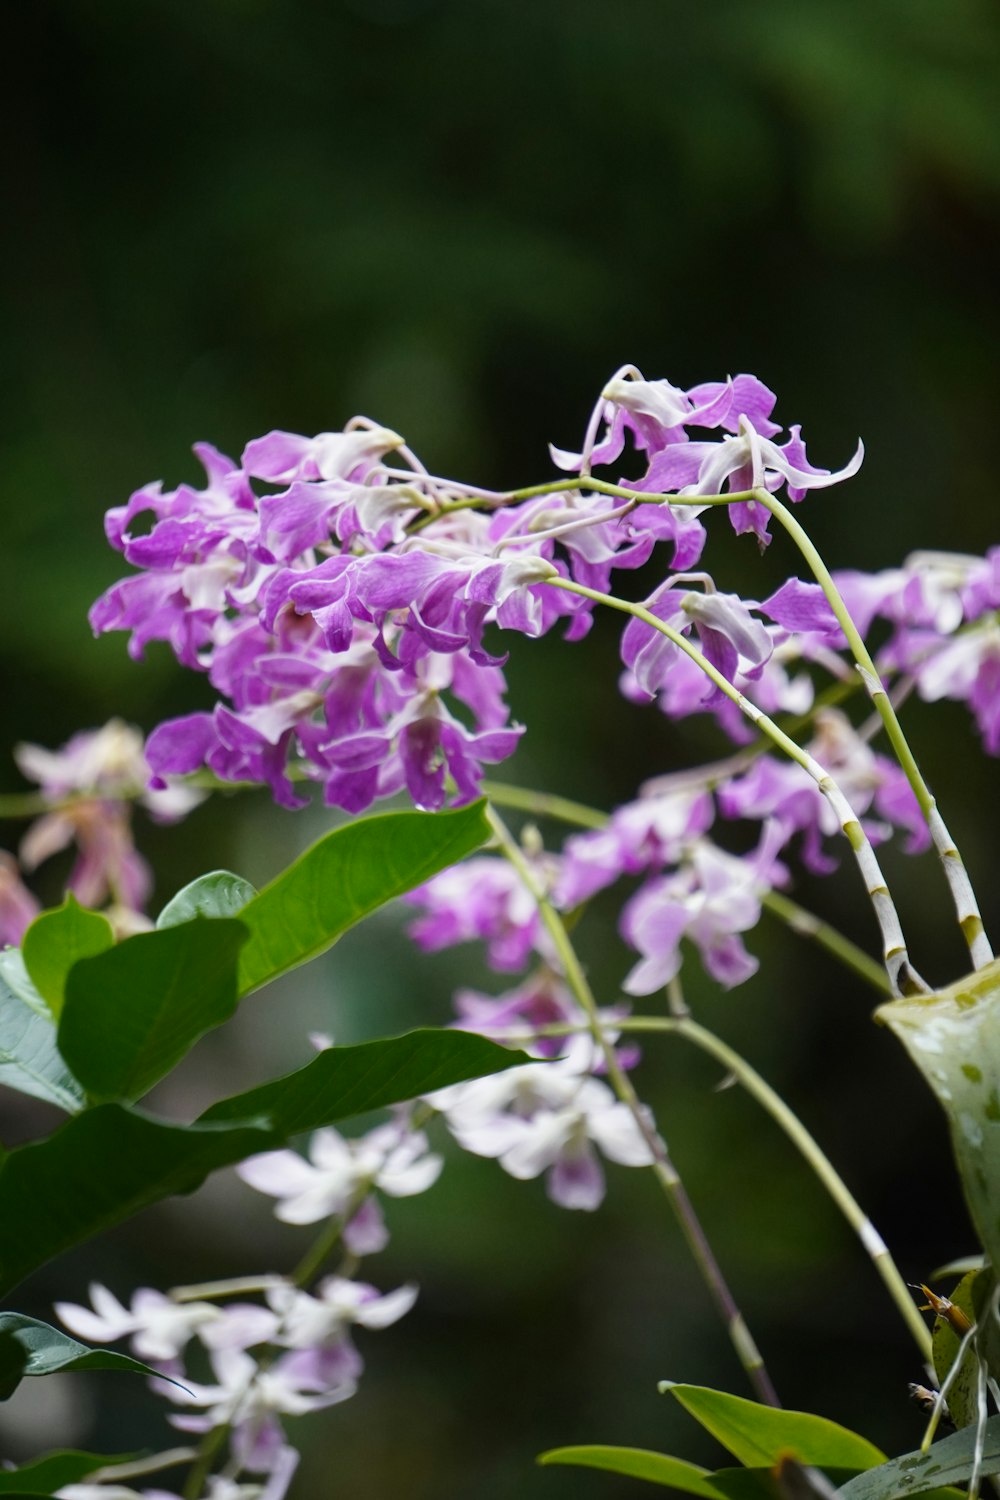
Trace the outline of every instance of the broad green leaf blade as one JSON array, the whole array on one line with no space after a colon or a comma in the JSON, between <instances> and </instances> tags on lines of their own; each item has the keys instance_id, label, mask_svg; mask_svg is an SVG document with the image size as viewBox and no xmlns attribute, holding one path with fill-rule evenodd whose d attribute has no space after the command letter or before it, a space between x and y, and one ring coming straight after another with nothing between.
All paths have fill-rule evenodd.
<instances>
[{"instance_id":1,"label":"broad green leaf blade","mask_svg":"<svg viewBox=\"0 0 1000 1500\"><path fill-rule=\"evenodd\" d=\"M404 1102L455 1083L532 1062L526 1054L505 1048L474 1033L448 1029L420 1029L395 1038L324 1050L305 1067L247 1092L216 1103L200 1118L202 1123L266 1117L282 1135L291 1135L399 1102Z\"/></svg>"},{"instance_id":2,"label":"broad green leaf blade","mask_svg":"<svg viewBox=\"0 0 1000 1500\"><path fill-rule=\"evenodd\" d=\"M70 970L78 960L95 956L114 946L114 935L109 920L101 914L81 907L70 893L61 907L43 913L32 922L25 933L22 943L22 954L26 968L35 986L46 1002L54 1018L58 1019L63 1008L66 982Z\"/></svg>"},{"instance_id":3,"label":"broad green leaf blade","mask_svg":"<svg viewBox=\"0 0 1000 1500\"><path fill-rule=\"evenodd\" d=\"M953 1147L971 1214L990 1263L1000 1266L1000 959L933 995L901 998L879 1006L874 1015L895 1033L938 1098L948 1118Z\"/></svg>"},{"instance_id":4,"label":"broad green leaf blade","mask_svg":"<svg viewBox=\"0 0 1000 1500\"><path fill-rule=\"evenodd\" d=\"M105 1104L73 1117L46 1139L11 1150L0 1162L0 1297L47 1260L166 1197L195 1190L213 1170L282 1144L274 1132L256 1122L243 1121L228 1128L208 1125L183 1126L167 1124L115 1104Z\"/></svg>"},{"instance_id":5,"label":"broad green leaf blade","mask_svg":"<svg viewBox=\"0 0 1000 1500\"><path fill-rule=\"evenodd\" d=\"M0 1497L47 1496L67 1485L78 1483L105 1466L126 1462L128 1456L102 1456L75 1450L60 1450L14 1470L0 1471Z\"/></svg>"},{"instance_id":6,"label":"broad green leaf blade","mask_svg":"<svg viewBox=\"0 0 1000 1500\"><path fill-rule=\"evenodd\" d=\"M541 1465L571 1465L603 1470L683 1491L712 1500L718 1500L721 1492L712 1485L709 1471L688 1462L649 1450L599 1445L585 1445L554 1449L539 1455L537 1462Z\"/></svg>"},{"instance_id":7,"label":"broad green leaf blade","mask_svg":"<svg viewBox=\"0 0 1000 1500\"><path fill-rule=\"evenodd\" d=\"M139 1098L176 1065L202 1034L231 1017L237 1002L237 954L247 935L241 923L233 919L201 920L138 935L97 957L83 960L70 972L58 1039L60 1052L91 1096L99 1100L133 1100Z\"/></svg>"},{"instance_id":8,"label":"broad green leaf blade","mask_svg":"<svg viewBox=\"0 0 1000 1500\"><path fill-rule=\"evenodd\" d=\"M0 980L30 1008L46 1019L51 1020L52 1016L48 1005L33 983L24 964L20 949L8 948L0 951Z\"/></svg>"},{"instance_id":9,"label":"broad green leaf blade","mask_svg":"<svg viewBox=\"0 0 1000 1500\"><path fill-rule=\"evenodd\" d=\"M773 1408L730 1394L698 1386L663 1382L659 1388L668 1392L741 1463L749 1467L772 1467L784 1458L792 1458L801 1464L818 1468L865 1469L884 1460L884 1453L864 1438L830 1420L808 1413Z\"/></svg>"},{"instance_id":10,"label":"broad green leaf blade","mask_svg":"<svg viewBox=\"0 0 1000 1500\"><path fill-rule=\"evenodd\" d=\"M831 1488L844 1484L856 1475L857 1469L827 1468L820 1471L814 1466L806 1466L786 1457L777 1466L770 1468L723 1468L711 1474L711 1481L725 1500L827 1500ZM964 1500L956 1492L947 1492L934 1500Z\"/></svg>"},{"instance_id":11,"label":"broad green leaf blade","mask_svg":"<svg viewBox=\"0 0 1000 1500\"><path fill-rule=\"evenodd\" d=\"M0 1400L8 1399L24 1377L49 1375L58 1371L78 1371L102 1369L114 1369L155 1376L159 1372L131 1357L81 1343L48 1324L14 1312L0 1312Z\"/></svg>"},{"instance_id":12,"label":"broad green leaf blade","mask_svg":"<svg viewBox=\"0 0 1000 1500\"><path fill-rule=\"evenodd\" d=\"M240 917L252 934L240 959L240 994L245 994L324 951L364 916L480 847L491 836L482 801L456 811L434 813L398 812L362 819L336 829L321 839L241 909Z\"/></svg>"},{"instance_id":13,"label":"broad green leaf blade","mask_svg":"<svg viewBox=\"0 0 1000 1500\"><path fill-rule=\"evenodd\" d=\"M47 1101L70 1113L77 1113L86 1103L82 1088L70 1071L57 1049L55 1026L47 1014L41 1013L11 988L4 978L0 976L0 1084ZM5 974L12 971L5 965Z\"/></svg>"},{"instance_id":14,"label":"broad green leaf blade","mask_svg":"<svg viewBox=\"0 0 1000 1500\"><path fill-rule=\"evenodd\" d=\"M962 1484L971 1476L977 1429L973 1426L959 1430L933 1444L925 1454L917 1450L860 1474L839 1489L842 1500L893 1500L897 1497L917 1495L943 1487ZM987 1475L1000 1473L1000 1416L993 1416L986 1422L982 1474Z\"/></svg>"},{"instance_id":15,"label":"broad green leaf blade","mask_svg":"<svg viewBox=\"0 0 1000 1500\"><path fill-rule=\"evenodd\" d=\"M215 871L199 877L180 890L165 906L156 920L157 930L192 921L195 917L221 918L236 916L257 893L256 888L241 877L226 871Z\"/></svg>"}]
</instances>

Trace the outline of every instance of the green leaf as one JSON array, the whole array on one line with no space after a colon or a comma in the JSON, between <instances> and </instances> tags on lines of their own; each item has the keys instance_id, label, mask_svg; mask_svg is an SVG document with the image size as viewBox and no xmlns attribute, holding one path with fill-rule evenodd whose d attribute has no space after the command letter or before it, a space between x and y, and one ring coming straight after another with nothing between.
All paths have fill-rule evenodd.
<instances>
[{"instance_id":1,"label":"green leaf","mask_svg":"<svg viewBox=\"0 0 1000 1500\"><path fill-rule=\"evenodd\" d=\"M229 1128L209 1125L180 1126L160 1122L136 1110L105 1103L72 1118L46 1139L11 1150L0 1163L0 1297L48 1259L164 1198L196 1189L213 1170L282 1144L280 1137L258 1122L244 1121Z\"/></svg>"},{"instance_id":2,"label":"green leaf","mask_svg":"<svg viewBox=\"0 0 1000 1500\"><path fill-rule=\"evenodd\" d=\"M901 998L882 1005L875 1011L875 1018L888 1026L901 1041L944 1108L950 1127L953 1148L971 1214L990 1263L1000 1266L1000 959L933 995Z\"/></svg>"},{"instance_id":3,"label":"green leaf","mask_svg":"<svg viewBox=\"0 0 1000 1500\"><path fill-rule=\"evenodd\" d=\"M133 937L97 957L83 960L71 970L58 1038L60 1052L91 1096L100 1100L139 1098L176 1065L201 1035L231 1017L237 1002L237 953L247 934L241 923L231 919L199 920Z\"/></svg>"},{"instance_id":4,"label":"green leaf","mask_svg":"<svg viewBox=\"0 0 1000 1500\"><path fill-rule=\"evenodd\" d=\"M156 920L157 930L188 922L197 917L220 918L236 916L257 893L256 888L240 876L221 870L200 876L183 888L167 903Z\"/></svg>"},{"instance_id":5,"label":"green leaf","mask_svg":"<svg viewBox=\"0 0 1000 1500\"><path fill-rule=\"evenodd\" d=\"M83 1090L66 1065L57 1048L55 1027L43 1008L41 1012L10 987L5 976L14 974L8 963L0 976L0 1084L47 1101L70 1113L76 1113L86 1105Z\"/></svg>"},{"instance_id":6,"label":"green leaf","mask_svg":"<svg viewBox=\"0 0 1000 1500\"><path fill-rule=\"evenodd\" d=\"M482 801L456 811L434 813L398 812L362 819L335 830L323 837L241 909L240 917L252 934L240 959L240 994L245 994L324 951L361 918L479 848L491 835Z\"/></svg>"},{"instance_id":7,"label":"green leaf","mask_svg":"<svg viewBox=\"0 0 1000 1500\"><path fill-rule=\"evenodd\" d=\"M994 1318L978 1317L994 1285L993 1271L971 1271L957 1286L948 1301L969 1319L970 1327L978 1320L982 1330L974 1339L996 1357L998 1338ZM979 1405L976 1390L979 1380L979 1355L972 1346L966 1346L961 1367L952 1379L948 1389L948 1409L955 1427L965 1427L976 1420ZM934 1334L931 1343L931 1357L939 1386L944 1382L957 1358L963 1336L953 1328L946 1317L934 1319Z\"/></svg>"},{"instance_id":8,"label":"green leaf","mask_svg":"<svg viewBox=\"0 0 1000 1500\"><path fill-rule=\"evenodd\" d=\"M821 1471L786 1456L776 1466L769 1468L723 1468L710 1475L712 1482L724 1500L828 1500L830 1490L845 1483L856 1475L857 1468L826 1468ZM965 1500L954 1492L946 1492L935 1500Z\"/></svg>"},{"instance_id":9,"label":"green leaf","mask_svg":"<svg viewBox=\"0 0 1000 1500\"><path fill-rule=\"evenodd\" d=\"M964 1428L933 1444L926 1453L917 1450L858 1475L839 1490L842 1500L892 1500L896 1497L917 1495L943 1487L963 1483L971 1476L976 1439L976 1426ZM1000 1473L1000 1415L986 1421L982 1471L984 1475Z\"/></svg>"},{"instance_id":10,"label":"green leaf","mask_svg":"<svg viewBox=\"0 0 1000 1500\"><path fill-rule=\"evenodd\" d=\"M50 1258L170 1195L192 1191L215 1169L283 1144L290 1134L470 1078L524 1063L525 1057L469 1032L419 1031L387 1041L325 1051L300 1071L218 1104L191 1127L168 1124L118 1104L100 1104L74 1117L48 1138L13 1150L0 1160L0 1296Z\"/></svg>"},{"instance_id":11,"label":"green leaf","mask_svg":"<svg viewBox=\"0 0 1000 1500\"><path fill-rule=\"evenodd\" d=\"M965 1276L968 1272L982 1269L985 1264L985 1258L981 1253L957 1258L932 1271L930 1280L935 1281L951 1276Z\"/></svg>"},{"instance_id":12,"label":"green leaf","mask_svg":"<svg viewBox=\"0 0 1000 1500\"><path fill-rule=\"evenodd\" d=\"M96 1455L76 1450L57 1451L17 1469L0 1471L0 1496L48 1496L65 1486L79 1482L103 1467L128 1461L128 1455L108 1456Z\"/></svg>"},{"instance_id":13,"label":"green leaf","mask_svg":"<svg viewBox=\"0 0 1000 1500\"><path fill-rule=\"evenodd\" d=\"M70 893L61 907L41 914L29 925L22 942L22 952L25 965L34 984L47 1003L54 1018L58 1020L63 1007L66 981L70 970L78 960L99 954L114 946L114 934L108 919L102 914L82 908Z\"/></svg>"},{"instance_id":14,"label":"green leaf","mask_svg":"<svg viewBox=\"0 0 1000 1500\"><path fill-rule=\"evenodd\" d=\"M95 1349L70 1337L48 1324L14 1312L0 1312L0 1400L8 1399L24 1377L49 1375L58 1371L79 1371L101 1369L114 1369L149 1375L158 1375L158 1371L130 1357L104 1349Z\"/></svg>"},{"instance_id":15,"label":"green leaf","mask_svg":"<svg viewBox=\"0 0 1000 1500\"><path fill-rule=\"evenodd\" d=\"M47 1020L52 1020L51 1011L29 976L20 949L8 948L0 951L0 979L30 1008Z\"/></svg>"},{"instance_id":16,"label":"green leaf","mask_svg":"<svg viewBox=\"0 0 1000 1500\"><path fill-rule=\"evenodd\" d=\"M680 1490L711 1500L719 1500L721 1492L712 1485L709 1471L688 1462L649 1450L598 1445L586 1445L560 1448L540 1454L537 1461L540 1465L571 1465L603 1470L648 1481L655 1484Z\"/></svg>"},{"instance_id":17,"label":"green leaf","mask_svg":"<svg viewBox=\"0 0 1000 1500\"><path fill-rule=\"evenodd\" d=\"M749 1467L774 1467L782 1458L793 1458L800 1464L822 1468L863 1469L882 1462L886 1456L866 1439L830 1420L808 1413L772 1408L744 1398L698 1386L663 1382L659 1388L668 1392L741 1463Z\"/></svg>"},{"instance_id":18,"label":"green leaf","mask_svg":"<svg viewBox=\"0 0 1000 1500\"><path fill-rule=\"evenodd\" d=\"M202 1123L266 1117L282 1135L292 1135L391 1104L409 1100L452 1084L530 1062L531 1058L468 1031L430 1028L417 1030L395 1038L326 1049L305 1067L247 1092L216 1103L200 1118Z\"/></svg>"}]
</instances>

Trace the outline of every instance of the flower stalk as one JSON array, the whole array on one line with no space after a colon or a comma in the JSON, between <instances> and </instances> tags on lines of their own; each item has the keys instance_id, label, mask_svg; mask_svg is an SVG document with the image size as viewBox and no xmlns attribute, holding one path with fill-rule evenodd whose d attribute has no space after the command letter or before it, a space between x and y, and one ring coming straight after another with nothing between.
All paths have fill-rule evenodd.
<instances>
[{"instance_id":1,"label":"flower stalk","mask_svg":"<svg viewBox=\"0 0 1000 1500\"><path fill-rule=\"evenodd\" d=\"M685 636L643 606L562 578L546 579L546 586L576 593L638 619L670 640L783 752L806 771L829 802L850 845L870 899L882 937L884 961L893 995L928 993L928 988L910 962L900 920L872 845L850 803L831 775L805 750L790 738L775 722L740 692Z\"/></svg>"},{"instance_id":2,"label":"flower stalk","mask_svg":"<svg viewBox=\"0 0 1000 1500\"><path fill-rule=\"evenodd\" d=\"M600 1049L614 1093L629 1109L652 1154L654 1172L673 1211L699 1271L721 1315L733 1347L758 1399L770 1406L781 1405L763 1359L719 1265L699 1219L664 1142L621 1065L602 1024L597 1004L562 919L538 882L518 844L492 807L488 816L498 844L537 905L540 916L555 947L568 985L587 1016L590 1033Z\"/></svg>"}]
</instances>

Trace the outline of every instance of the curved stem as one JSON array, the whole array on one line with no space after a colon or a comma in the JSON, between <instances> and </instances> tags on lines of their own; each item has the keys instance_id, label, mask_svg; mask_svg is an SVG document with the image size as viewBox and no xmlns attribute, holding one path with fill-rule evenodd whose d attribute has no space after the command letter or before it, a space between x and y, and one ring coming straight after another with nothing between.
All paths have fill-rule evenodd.
<instances>
[{"instance_id":1,"label":"curved stem","mask_svg":"<svg viewBox=\"0 0 1000 1500\"><path fill-rule=\"evenodd\" d=\"M871 701L883 724L895 755L915 795L943 865L955 905L959 924L975 968L980 968L993 960L993 952L985 931L980 911L964 862L939 812L935 799L925 781L903 732L893 704L870 654L823 559L801 524L784 504L762 488L755 495L756 501L770 511L796 544L824 593L846 638Z\"/></svg>"},{"instance_id":2,"label":"curved stem","mask_svg":"<svg viewBox=\"0 0 1000 1500\"><path fill-rule=\"evenodd\" d=\"M770 1406L780 1405L763 1360L719 1266L693 1206L664 1143L634 1089L601 1025L597 1004L562 919L545 895L519 846L492 807L487 813L500 847L533 898L558 955L565 979L588 1019L588 1028L604 1059L609 1081L618 1099L628 1107L653 1156L653 1170L667 1198L699 1270L727 1328L730 1340L758 1398Z\"/></svg>"},{"instance_id":3,"label":"curved stem","mask_svg":"<svg viewBox=\"0 0 1000 1500\"><path fill-rule=\"evenodd\" d=\"M884 967L873 960L863 949L835 927L782 893L771 890L761 894L762 905L798 935L813 941L854 972L882 996L892 993ZM610 817L597 809L557 796L509 784L486 780L482 784L482 791L494 804L525 812L536 817L546 817L588 830L599 831L607 826Z\"/></svg>"},{"instance_id":4,"label":"curved stem","mask_svg":"<svg viewBox=\"0 0 1000 1500\"><path fill-rule=\"evenodd\" d=\"M620 1034L678 1034L718 1060L777 1123L799 1151L853 1229L892 1297L925 1362L931 1359L931 1335L884 1241L817 1142L794 1112L744 1057L690 1017L674 996L675 1013L669 1017L630 1017L614 1023ZM529 1037L570 1035L582 1028L568 1024L537 1028ZM522 1041L511 1034L509 1042Z\"/></svg>"},{"instance_id":5,"label":"curved stem","mask_svg":"<svg viewBox=\"0 0 1000 1500\"><path fill-rule=\"evenodd\" d=\"M762 905L798 935L813 941L855 973L882 996L891 995L891 988L884 967L875 962L865 951L833 926L776 890L770 890L761 897Z\"/></svg>"},{"instance_id":6,"label":"curved stem","mask_svg":"<svg viewBox=\"0 0 1000 1500\"><path fill-rule=\"evenodd\" d=\"M767 1111L800 1152L855 1232L898 1308L925 1361L931 1358L931 1335L886 1245L821 1148L796 1115L780 1096L745 1059L712 1033L689 1018L670 1018L659 1029L670 1029L717 1059Z\"/></svg>"},{"instance_id":7,"label":"curved stem","mask_svg":"<svg viewBox=\"0 0 1000 1500\"><path fill-rule=\"evenodd\" d=\"M545 817L580 828L596 831L604 828L609 820L608 815L599 810L554 794L539 792L508 783L497 782L487 779L482 782L481 790L492 803L527 813L535 817Z\"/></svg>"},{"instance_id":8,"label":"curved stem","mask_svg":"<svg viewBox=\"0 0 1000 1500\"><path fill-rule=\"evenodd\" d=\"M754 489L720 495L704 495L684 496L663 492L647 492L597 479L586 473L562 480L551 481L507 492L503 496L504 503L518 502L542 496L575 490L591 492L631 501L637 504L675 504L704 507L716 505L724 506L743 501L751 501L759 497Z\"/></svg>"},{"instance_id":9,"label":"curved stem","mask_svg":"<svg viewBox=\"0 0 1000 1500\"><path fill-rule=\"evenodd\" d=\"M371 1188L371 1181L359 1184L354 1196L345 1211L329 1220L303 1256L289 1278L276 1278L279 1282L301 1288L308 1285L340 1240L345 1226ZM231 1431L232 1423L227 1421L207 1432L202 1440L182 1490L182 1500L201 1500L204 1486ZM226 1283L206 1283L204 1287L177 1288L178 1300L188 1300L192 1293L201 1291L203 1295L212 1295ZM273 1350L258 1359L256 1368L246 1383L246 1390L250 1389L259 1371L265 1369L274 1357ZM246 1278L242 1285L264 1287L272 1283L273 1278Z\"/></svg>"},{"instance_id":10,"label":"curved stem","mask_svg":"<svg viewBox=\"0 0 1000 1500\"><path fill-rule=\"evenodd\" d=\"M927 992L927 987L910 963L899 917L873 848L856 814L839 786L822 766L748 699L682 634L656 616L647 608L560 577L545 579L545 586L556 587L606 605L640 620L666 637L690 658L709 679L780 749L807 772L830 804L853 851L875 913L882 937L884 962L894 995Z\"/></svg>"}]
</instances>

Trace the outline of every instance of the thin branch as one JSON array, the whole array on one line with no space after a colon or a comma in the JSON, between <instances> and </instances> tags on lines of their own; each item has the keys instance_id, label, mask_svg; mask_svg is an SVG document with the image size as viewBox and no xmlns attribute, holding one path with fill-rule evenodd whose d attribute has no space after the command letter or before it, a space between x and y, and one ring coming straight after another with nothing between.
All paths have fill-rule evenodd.
<instances>
[{"instance_id":1,"label":"thin branch","mask_svg":"<svg viewBox=\"0 0 1000 1500\"><path fill-rule=\"evenodd\" d=\"M724 1322L735 1351L759 1399L770 1406L780 1405L765 1365L712 1250L702 1226L663 1141L634 1088L602 1026L597 1004L563 921L540 886L526 858L499 816L490 808L488 815L499 845L531 895L558 954L566 981L588 1019L588 1028L602 1054L610 1083L620 1101L628 1107L652 1154L654 1172L670 1204L693 1257Z\"/></svg>"}]
</instances>

